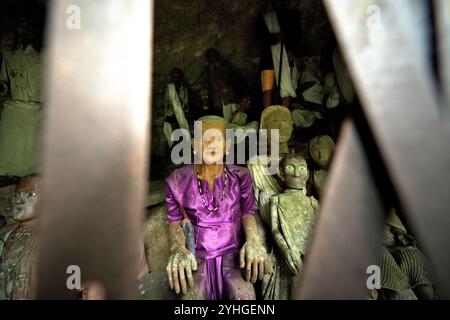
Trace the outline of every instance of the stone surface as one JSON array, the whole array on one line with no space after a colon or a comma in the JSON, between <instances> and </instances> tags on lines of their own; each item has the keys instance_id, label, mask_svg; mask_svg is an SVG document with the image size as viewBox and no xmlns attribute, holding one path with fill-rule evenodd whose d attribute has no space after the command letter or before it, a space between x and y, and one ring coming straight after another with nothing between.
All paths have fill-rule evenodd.
<instances>
[{"instance_id":1,"label":"stone surface","mask_svg":"<svg viewBox=\"0 0 450 320\"><path fill-rule=\"evenodd\" d=\"M166 297L170 289L166 273L164 272L153 272L147 274L141 278L138 282L138 287L140 299L145 300L164 300Z\"/></svg>"},{"instance_id":2,"label":"stone surface","mask_svg":"<svg viewBox=\"0 0 450 320\"><path fill-rule=\"evenodd\" d=\"M197 0L174 0L170 1L158 0L155 3L154 72L153 103L153 138L152 154L163 154L168 150L162 135L162 125L163 103L165 86L170 80L170 73L173 67L177 66L184 70L187 84L191 91L191 95L206 84L202 79L202 72L207 64L203 54L208 47L213 47L220 51L231 66L235 81L234 85L239 93L243 91L249 91L255 95L259 94L260 87L259 70L259 44L256 38L256 19L265 7L265 1L257 0L211 1ZM313 0L300 0L290 1L301 13L304 37L300 50L302 56L320 55L324 45L329 38L330 27L321 1Z\"/></svg>"},{"instance_id":3,"label":"stone surface","mask_svg":"<svg viewBox=\"0 0 450 320\"><path fill-rule=\"evenodd\" d=\"M163 203L153 208L149 211L148 218L144 225L143 236L148 264L149 266L150 272L161 272L166 270L167 262L170 254L169 247L169 236L168 223L166 215L166 205Z\"/></svg>"},{"instance_id":4,"label":"stone surface","mask_svg":"<svg viewBox=\"0 0 450 320\"><path fill-rule=\"evenodd\" d=\"M151 181L149 190L150 190L149 194L147 195L146 200L145 206L147 207L154 206L161 203L165 201L165 181L163 180L159 180L155 181Z\"/></svg>"}]
</instances>

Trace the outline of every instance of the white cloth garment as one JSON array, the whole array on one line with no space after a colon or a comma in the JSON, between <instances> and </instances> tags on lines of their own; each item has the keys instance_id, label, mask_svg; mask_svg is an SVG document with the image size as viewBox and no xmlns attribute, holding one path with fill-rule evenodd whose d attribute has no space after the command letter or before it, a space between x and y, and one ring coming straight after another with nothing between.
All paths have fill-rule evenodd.
<instances>
[{"instance_id":1,"label":"white cloth garment","mask_svg":"<svg viewBox=\"0 0 450 320\"><path fill-rule=\"evenodd\" d=\"M26 102L10 100L5 103L2 113L0 124L0 175L23 176L36 173L38 168L38 136L41 116L40 109L42 104L34 102Z\"/></svg>"},{"instance_id":2,"label":"white cloth garment","mask_svg":"<svg viewBox=\"0 0 450 320\"><path fill-rule=\"evenodd\" d=\"M252 176L254 191L258 209L262 219L269 227L271 224L270 199L271 196L276 195L282 192L283 188L279 181L281 177L279 172L275 175L271 175L268 168L270 163L274 160L279 163L280 159L269 155L258 155L251 158L247 164L247 166Z\"/></svg>"},{"instance_id":3,"label":"white cloth garment","mask_svg":"<svg viewBox=\"0 0 450 320\"><path fill-rule=\"evenodd\" d=\"M187 130L189 130L189 125L185 115L185 111L188 112L188 98L187 89L182 85L178 93L176 89L175 84L171 83L167 85L166 92L165 103L166 107L165 112L165 117L170 116L175 116L176 119L180 128ZM164 122L163 131L165 137L170 147L174 144L171 137L173 130L172 126L169 122Z\"/></svg>"},{"instance_id":4,"label":"white cloth garment","mask_svg":"<svg viewBox=\"0 0 450 320\"><path fill-rule=\"evenodd\" d=\"M171 138L171 134L172 136L173 129L171 124L167 122L164 122L163 127L163 133L166 140L170 148L171 146L172 148L173 142Z\"/></svg>"},{"instance_id":5,"label":"white cloth garment","mask_svg":"<svg viewBox=\"0 0 450 320\"><path fill-rule=\"evenodd\" d=\"M353 86L353 83L343 57L339 50L335 48L333 52L333 66L334 64L336 78L339 90L344 99L348 104L352 104L355 98L355 94Z\"/></svg>"},{"instance_id":6,"label":"white cloth garment","mask_svg":"<svg viewBox=\"0 0 450 320\"><path fill-rule=\"evenodd\" d=\"M280 95L282 98L289 97L297 97L296 92L298 80L300 75L297 67L295 61L292 70L290 66L286 50L284 44L282 47L281 41L275 45L271 46L272 57L273 61L275 76L276 81L280 88ZM275 11L270 11L264 15L264 19L268 29L270 33L275 34L281 32L279 24L277 15ZM280 54L282 56L281 84L279 79L280 68ZM283 50L281 53L281 48Z\"/></svg>"},{"instance_id":7,"label":"white cloth garment","mask_svg":"<svg viewBox=\"0 0 450 320\"><path fill-rule=\"evenodd\" d=\"M326 102L325 104L326 108L331 109L335 108L339 105L340 101L340 94L337 85L334 73L330 72L326 74L324 84L324 89L326 97Z\"/></svg>"},{"instance_id":8,"label":"white cloth garment","mask_svg":"<svg viewBox=\"0 0 450 320\"><path fill-rule=\"evenodd\" d=\"M298 108L294 108L291 113L294 127L299 128L308 128L312 126L316 120L316 119L320 119L323 117L322 116L319 112L313 111L308 110L302 107Z\"/></svg>"},{"instance_id":9,"label":"white cloth garment","mask_svg":"<svg viewBox=\"0 0 450 320\"><path fill-rule=\"evenodd\" d=\"M4 50L0 76L0 80L5 82L9 87L11 98L5 102L0 119L0 175L23 176L36 173L38 166L38 138L41 115L41 95L42 73L43 66L41 60L41 54L35 50L32 46L27 46L26 48L20 47L12 51Z\"/></svg>"},{"instance_id":10,"label":"white cloth garment","mask_svg":"<svg viewBox=\"0 0 450 320\"><path fill-rule=\"evenodd\" d=\"M25 48L20 47L12 51L8 50L3 50L3 58L0 76L0 80L8 83L10 90L12 100L27 102L41 102L41 86L43 79L42 74L43 66L41 60L41 54L30 45Z\"/></svg>"},{"instance_id":11,"label":"white cloth garment","mask_svg":"<svg viewBox=\"0 0 450 320\"><path fill-rule=\"evenodd\" d=\"M224 118L226 126L226 129L242 129L245 133L242 135L237 135L235 142L240 144L245 138L247 133L251 131L257 132L259 127L259 123L257 121L253 121L247 124L247 114L239 111L239 105L234 103L223 105L223 110Z\"/></svg>"},{"instance_id":12,"label":"white cloth garment","mask_svg":"<svg viewBox=\"0 0 450 320\"><path fill-rule=\"evenodd\" d=\"M239 111L239 105L234 103L232 103L223 106L223 111L224 119L227 124L233 124L238 126L242 126L246 124L247 120L247 114L243 113L244 112Z\"/></svg>"},{"instance_id":13,"label":"white cloth garment","mask_svg":"<svg viewBox=\"0 0 450 320\"><path fill-rule=\"evenodd\" d=\"M325 97L325 91L320 79L321 75L320 68L319 70L318 60L315 59L315 57L309 57L303 60L304 69L300 78L300 82L303 88L305 88L306 83L308 88L301 93L305 101L320 105L323 105Z\"/></svg>"},{"instance_id":14,"label":"white cloth garment","mask_svg":"<svg viewBox=\"0 0 450 320\"><path fill-rule=\"evenodd\" d=\"M189 126L187 120L185 116L185 109L187 109L188 101L186 88L182 85L179 94L176 89L175 84L171 83L167 87L168 96L169 96L170 105L172 106L175 116L180 127L184 129L189 130Z\"/></svg>"}]
</instances>

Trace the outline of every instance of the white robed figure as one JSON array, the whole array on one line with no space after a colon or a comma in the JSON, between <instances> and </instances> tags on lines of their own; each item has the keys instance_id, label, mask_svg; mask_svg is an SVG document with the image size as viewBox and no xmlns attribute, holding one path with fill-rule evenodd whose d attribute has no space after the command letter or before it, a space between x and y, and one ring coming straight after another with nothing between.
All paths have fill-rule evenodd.
<instances>
[{"instance_id":1,"label":"white robed figure","mask_svg":"<svg viewBox=\"0 0 450 320\"><path fill-rule=\"evenodd\" d=\"M14 50L4 50L0 76L0 82L4 93L10 92L10 99L5 102L0 119L0 175L23 176L36 173L38 165L38 132L40 120L42 71L41 54L30 45L24 47L20 46Z\"/></svg>"},{"instance_id":2,"label":"white robed figure","mask_svg":"<svg viewBox=\"0 0 450 320\"><path fill-rule=\"evenodd\" d=\"M174 129L174 121L168 121L169 118L175 120L178 127L189 131L189 126L188 122L186 118L186 114L189 110L188 94L186 86L180 85L178 92L175 83L171 83L167 85L165 99L165 117L163 131L167 142L170 148L173 144L171 137L172 133Z\"/></svg>"},{"instance_id":3,"label":"white robed figure","mask_svg":"<svg viewBox=\"0 0 450 320\"><path fill-rule=\"evenodd\" d=\"M287 51L283 42L279 42L271 47L272 56L276 82L280 89L280 94L281 98L291 97L293 98L297 97L296 91L300 73L294 60L292 67L289 62ZM281 30L278 19L277 14L275 10L271 10L264 15L264 20L268 29L271 34L277 34L281 32ZM280 64L281 66L281 73L280 71ZM280 80L280 73L282 78Z\"/></svg>"},{"instance_id":4,"label":"white robed figure","mask_svg":"<svg viewBox=\"0 0 450 320\"><path fill-rule=\"evenodd\" d=\"M235 130L240 129L244 133L240 135L236 133L236 138L235 142L239 143L243 142L248 133L251 132L257 133L259 126L259 121L252 121L248 122L248 117L247 113L252 107L252 101L250 95L245 95L241 100L239 104L235 103L231 103L223 106L223 114L226 126L227 129L231 129Z\"/></svg>"}]
</instances>

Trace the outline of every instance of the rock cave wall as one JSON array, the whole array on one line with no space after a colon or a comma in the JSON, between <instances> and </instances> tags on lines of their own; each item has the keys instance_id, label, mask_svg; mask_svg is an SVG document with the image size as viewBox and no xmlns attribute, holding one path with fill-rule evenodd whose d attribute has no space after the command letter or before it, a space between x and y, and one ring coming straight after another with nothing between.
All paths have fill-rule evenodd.
<instances>
[{"instance_id":1,"label":"rock cave wall","mask_svg":"<svg viewBox=\"0 0 450 320\"><path fill-rule=\"evenodd\" d=\"M238 92L249 92L257 96L260 89L259 68L259 46L256 36L256 24L257 18L265 8L266 2L262 0L189 0L155 0L155 12L153 106L152 155L163 155L167 150L162 134L163 103L165 86L170 80L170 73L173 67L177 66L184 70L186 82L190 90L191 100L198 89L206 85L202 80L202 72L207 64L204 55L205 50L211 47L218 49L231 66L236 81L235 85ZM290 1L290 6L300 11L302 19L303 31L303 42L300 49L300 54L305 56L320 55L330 33L330 26L321 0L296 0Z\"/></svg>"}]
</instances>

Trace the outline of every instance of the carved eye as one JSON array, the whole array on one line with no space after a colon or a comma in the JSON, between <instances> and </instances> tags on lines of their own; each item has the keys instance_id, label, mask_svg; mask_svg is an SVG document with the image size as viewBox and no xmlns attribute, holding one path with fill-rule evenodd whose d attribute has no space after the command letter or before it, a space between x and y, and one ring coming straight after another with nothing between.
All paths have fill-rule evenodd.
<instances>
[{"instance_id":1,"label":"carved eye","mask_svg":"<svg viewBox=\"0 0 450 320\"><path fill-rule=\"evenodd\" d=\"M29 198L30 197L32 197L36 196L36 193L35 192L32 192L28 193Z\"/></svg>"}]
</instances>

